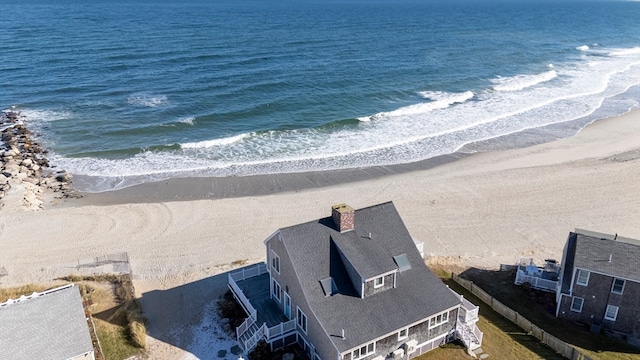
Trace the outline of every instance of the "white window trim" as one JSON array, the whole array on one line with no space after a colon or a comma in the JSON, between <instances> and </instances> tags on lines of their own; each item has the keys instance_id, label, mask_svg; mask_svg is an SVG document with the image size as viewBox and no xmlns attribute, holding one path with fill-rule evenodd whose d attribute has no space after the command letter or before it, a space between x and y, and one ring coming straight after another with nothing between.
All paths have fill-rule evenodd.
<instances>
[{"instance_id":1,"label":"white window trim","mask_svg":"<svg viewBox=\"0 0 640 360\"><path fill-rule=\"evenodd\" d=\"M622 295L623 294L626 283L626 280L618 278L614 278L613 285L612 283L611 293L616 294ZM618 292L614 291L616 280L621 280L622 282L622 287L620 291L621 292Z\"/></svg>"},{"instance_id":2,"label":"white window trim","mask_svg":"<svg viewBox=\"0 0 640 360\"><path fill-rule=\"evenodd\" d=\"M584 305L584 298L578 297L573 297L570 306L570 310L574 312L581 313ZM580 306L581 307L577 310L575 310L573 305L576 299L578 299L582 300Z\"/></svg>"},{"instance_id":3,"label":"white window trim","mask_svg":"<svg viewBox=\"0 0 640 360\"><path fill-rule=\"evenodd\" d=\"M408 338L409 336L409 327L405 327L407 328L402 329L399 331L398 332L398 341L400 341ZM406 332L404 337L401 334L404 330Z\"/></svg>"},{"instance_id":4,"label":"white window trim","mask_svg":"<svg viewBox=\"0 0 640 360\"><path fill-rule=\"evenodd\" d=\"M280 262L280 258L272 249L271 252L272 256L271 261L271 268L278 274L280 274L280 268L281 264ZM276 269L275 263L277 263L277 267ZM273 261L277 259L277 261Z\"/></svg>"},{"instance_id":5,"label":"white window trim","mask_svg":"<svg viewBox=\"0 0 640 360\"><path fill-rule=\"evenodd\" d=\"M590 276L590 272L586 270L578 269L578 270L576 278L576 284L579 285L584 286L588 286L588 284ZM586 280L584 283L580 282L580 275L582 272L586 273Z\"/></svg>"},{"instance_id":6,"label":"white window trim","mask_svg":"<svg viewBox=\"0 0 640 360\"><path fill-rule=\"evenodd\" d=\"M374 288L379 288L384 286L384 276L382 276L374 279ZM377 284L378 279L379 280L381 280L380 284Z\"/></svg>"},{"instance_id":7,"label":"white window trim","mask_svg":"<svg viewBox=\"0 0 640 360\"><path fill-rule=\"evenodd\" d=\"M604 319L607 320L612 321L616 321L619 309L619 307L617 306L611 305L607 305L606 312L605 310L605 315ZM615 313L613 317L608 317L608 313L610 308L615 308Z\"/></svg>"},{"instance_id":8,"label":"white window trim","mask_svg":"<svg viewBox=\"0 0 640 360\"><path fill-rule=\"evenodd\" d=\"M444 324L448 323L449 318L448 317L449 311L444 311L444 312L437 314L433 316L428 319L428 329L432 329L441 325ZM441 318L439 322L438 323L437 319L439 315ZM432 321L433 319L433 323L432 325Z\"/></svg>"},{"instance_id":9,"label":"white window trim","mask_svg":"<svg viewBox=\"0 0 640 360\"><path fill-rule=\"evenodd\" d=\"M375 353L376 348L376 344L375 341L373 342L367 343L355 349L351 352L351 359L354 360L362 359L363 358L371 355ZM366 352L364 355L361 351L363 349L361 348L365 348ZM356 358L356 351L358 352L358 356Z\"/></svg>"},{"instance_id":10,"label":"white window trim","mask_svg":"<svg viewBox=\"0 0 640 360\"><path fill-rule=\"evenodd\" d=\"M296 323L299 328L306 334L307 333L308 319L305 313L298 307L297 308L296 319ZM304 328L301 324L301 319L304 318Z\"/></svg>"},{"instance_id":11,"label":"white window trim","mask_svg":"<svg viewBox=\"0 0 640 360\"><path fill-rule=\"evenodd\" d=\"M280 284L276 280L272 278L273 285L272 294L278 302L281 302L281 288Z\"/></svg>"}]
</instances>

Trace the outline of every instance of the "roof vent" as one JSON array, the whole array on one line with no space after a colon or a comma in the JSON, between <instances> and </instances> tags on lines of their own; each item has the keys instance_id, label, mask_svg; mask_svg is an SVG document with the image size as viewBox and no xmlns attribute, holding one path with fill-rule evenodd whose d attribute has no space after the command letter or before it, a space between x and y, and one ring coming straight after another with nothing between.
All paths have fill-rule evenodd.
<instances>
[{"instance_id":1,"label":"roof vent","mask_svg":"<svg viewBox=\"0 0 640 360\"><path fill-rule=\"evenodd\" d=\"M349 231L354 229L355 223L354 225L355 210L350 206L343 203L332 206L332 217L335 224L339 232L344 232Z\"/></svg>"}]
</instances>

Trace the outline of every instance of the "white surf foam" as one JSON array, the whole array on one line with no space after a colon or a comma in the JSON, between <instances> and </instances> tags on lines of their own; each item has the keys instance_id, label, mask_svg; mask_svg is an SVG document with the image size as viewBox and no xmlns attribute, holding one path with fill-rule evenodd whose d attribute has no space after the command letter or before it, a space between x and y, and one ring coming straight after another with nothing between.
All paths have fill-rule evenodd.
<instances>
[{"instance_id":1,"label":"white surf foam","mask_svg":"<svg viewBox=\"0 0 640 360\"><path fill-rule=\"evenodd\" d=\"M363 121L357 125L330 129L304 129L245 134L225 138L182 144L179 150L140 153L129 159L56 158L55 164L74 173L115 179L110 186L124 187L153 178L172 177L178 174L188 176L226 176L336 169L412 162L454 152L465 144L497 137L547 125L575 120L592 114L600 109L604 101L640 84L640 57L632 52L624 56L598 56L598 63L593 63L589 54L568 63L554 63L553 70L538 75L529 75L529 81L520 81L520 91L494 91L493 87L460 93L424 92L419 94L430 101L375 115L385 121ZM521 86L525 83L539 83L544 76L562 80L541 86ZM618 52L626 49L607 49L606 52ZM449 106L433 106L439 101Z\"/></svg>"},{"instance_id":2,"label":"white surf foam","mask_svg":"<svg viewBox=\"0 0 640 360\"><path fill-rule=\"evenodd\" d=\"M18 109L21 114L26 120L31 121L45 122L62 120L67 119L72 117L73 115L70 111L60 110L49 110L27 109Z\"/></svg>"},{"instance_id":3,"label":"white surf foam","mask_svg":"<svg viewBox=\"0 0 640 360\"><path fill-rule=\"evenodd\" d=\"M584 45L576 47L576 51L577 50L584 52L588 51L591 48L587 45Z\"/></svg>"},{"instance_id":4,"label":"white surf foam","mask_svg":"<svg viewBox=\"0 0 640 360\"><path fill-rule=\"evenodd\" d=\"M619 56L636 55L640 54L640 47L635 47L633 48L624 49L620 49L613 51L609 52L609 55L615 57Z\"/></svg>"},{"instance_id":5,"label":"white surf foam","mask_svg":"<svg viewBox=\"0 0 640 360\"><path fill-rule=\"evenodd\" d=\"M188 124L189 125L193 125L195 120L195 118L193 117L183 117L185 118L181 118L177 121L180 123Z\"/></svg>"},{"instance_id":6,"label":"white surf foam","mask_svg":"<svg viewBox=\"0 0 640 360\"><path fill-rule=\"evenodd\" d=\"M425 103L420 103L404 107L388 112L382 112L368 117L358 118L361 121L366 121L382 119L388 119L401 116L419 115L423 115L432 111L440 109L445 109L455 104L461 104L473 98L475 94L471 91L468 91L460 93L453 93L433 91L423 91L417 93L422 97L433 101Z\"/></svg>"},{"instance_id":7,"label":"white surf foam","mask_svg":"<svg viewBox=\"0 0 640 360\"><path fill-rule=\"evenodd\" d=\"M168 99L166 95L152 94L132 94L127 99L127 103L130 105L148 107L156 107L165 105L168 103Z\"/></svg>"},{"instance_id":8,"label":"white surf foam","mask_svg":"<svg viewBox=\"0 0 640 360\"><path fill-rule=\"evenodd\" d=\"M208 148L212 147L228 145L242 140L249 136L249 134L240 134L240 135L229 137L203 141L197 142L193 142L180 144L180 147L184 149Z\"/></svg>"},{"instance_id":9,"label":"white surf foam","mask_svg":"<svg viewBox=\"0 0 640 360\"><path fill-rule=\"evenodd\" d=\"M500 77L490 80L494 84L493 89L497 91L519 91L551 80L557 77L557 73L554 69L540 74L528 75L518 75L511 77Z\"/></svg>"}]
</instances>

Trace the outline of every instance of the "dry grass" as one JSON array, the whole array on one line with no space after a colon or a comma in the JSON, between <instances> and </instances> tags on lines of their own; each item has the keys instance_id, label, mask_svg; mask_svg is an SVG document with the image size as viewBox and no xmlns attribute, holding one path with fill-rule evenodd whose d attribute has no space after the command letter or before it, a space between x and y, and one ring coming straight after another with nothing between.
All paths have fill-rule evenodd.
<instances>
[{"instance_id":1,"label":"dry grass","mask_svg":"<svg viewBox=\"0 0 640 360\"><path fill-rule=\"evenodd\" d=\"M50 286L48 287L41 284L28 284L21 286L17 287L7 288L0 289L0 303L7 301L9 299L16 299L23 295L28 296L35 292L40 292L57 287L58 286Z\"/></svg>"},{"instance_id":2,"label":"dry grass","mask_svg":"<svg viewBox=\"0 0 640 360\"><path fill-rule=\"evenodd\" d=\"M102 344L106 359L126 359L132 355L139 354L141 350L146 349L146 320L143 315L138 301L135 297L135 292L130 275L105 274L84 276L71 275L62 279L78 283L83 293L83 300L93 303L94 318L99 338ZM107 292L99 290L95 285L106 284L111 291Z\"/></svg>"}]
</instances>

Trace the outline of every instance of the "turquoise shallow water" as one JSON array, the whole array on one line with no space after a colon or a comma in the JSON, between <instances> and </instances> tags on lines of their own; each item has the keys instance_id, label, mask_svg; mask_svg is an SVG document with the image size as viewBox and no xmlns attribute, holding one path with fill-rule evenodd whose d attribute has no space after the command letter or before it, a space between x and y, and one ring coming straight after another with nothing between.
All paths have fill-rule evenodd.
<instances>
[{"instance_id":1,"label":"turquoise shallow water","mask_svg":"<svg viewBox=\"0 0 640 360\"><path fill-rule=\"evenodd\" d=\"M195 1L183 4L124 1L2 2L0 42L0 107L16 106L50 150L52 163L71 172L95 178L81 190L102 191L147 181L180 176L227 176L351 168L413 162L464 149L482 150L477 144L501 138L500 146L520 146L531 141L531 129L554 129L534 133L541 139L571 135L577 128L596 119L625 112L640 106L640 2L525 2L333 1Z\"/></svg>"}]
</instances>

